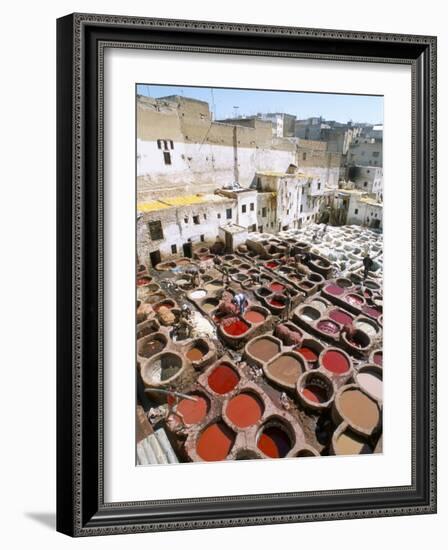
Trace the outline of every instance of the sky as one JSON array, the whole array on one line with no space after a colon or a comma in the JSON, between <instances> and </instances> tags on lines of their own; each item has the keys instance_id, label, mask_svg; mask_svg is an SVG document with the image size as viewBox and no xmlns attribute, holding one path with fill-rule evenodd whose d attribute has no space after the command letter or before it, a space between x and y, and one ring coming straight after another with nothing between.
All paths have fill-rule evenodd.
<instances>
[{"instance_id":1,"label":"sky","mask_svg":"<svg viewBox=\"0 0 448 550\"><path fill-rule=\"evenodd\" d=\"M321 116L327 120L334 120L344 123L350 121L383 124L383 96L377 96L313 93L307 92L293 92L213 88L166 86L147 84L138 84L137 89L138 94L157 98L169 95L181 95L209 102L215 120L240 116L249 116L257 113L280 112L296 115L300 120L313 116Z\"/></svg>"}]
</instances>

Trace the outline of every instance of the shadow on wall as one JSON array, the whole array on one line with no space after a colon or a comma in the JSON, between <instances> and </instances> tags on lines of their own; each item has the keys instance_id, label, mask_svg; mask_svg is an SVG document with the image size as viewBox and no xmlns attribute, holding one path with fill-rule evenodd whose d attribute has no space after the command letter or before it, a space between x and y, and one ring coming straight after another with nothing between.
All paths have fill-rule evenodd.
<instances>
[{"instance_id":1,"label":"shadow on wall","mask_svg":"<svg viewBox=\"0 0 448 550\"><path fill-rule=\"evenodd\" d=\"M49 528L53 531L56 530L56 512L25 512L25 516L39 523L45 527Z\"/></svg>"}]
</instances>

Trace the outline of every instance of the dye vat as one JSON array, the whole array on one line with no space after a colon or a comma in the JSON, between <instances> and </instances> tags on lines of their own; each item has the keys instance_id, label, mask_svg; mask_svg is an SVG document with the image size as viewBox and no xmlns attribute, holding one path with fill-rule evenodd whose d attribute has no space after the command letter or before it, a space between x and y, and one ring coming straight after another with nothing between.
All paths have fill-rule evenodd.
<instances>
[{"instance_id":1,"label":"dye vat","mask_svg":"<svg viewBox=\"0 0 448 550\"><path fill-rule=\"evenodd\" d=\"M266 425L262 430L258 438L257 445L258 449L265 455L270 458L283 458L289 453L292 447L291 439L285 429L279 425L275 424Z\"/></svg>"},{"instance_id":2,"label":"dye vat","mask_svg":"<svg viewBox=\"0 0 448 550\"><path fill-rule=\"evenodd\" d=\"M275 341L269 338L260 338L249 343L247 348L247 352L255 358L263 362L267 362L280 352L280 345Z\"/></svg>"},{"instance_id":3,"label":"dye vat","mask_svg":"<svg viewBox=\"0 0 448 550\"><path fill-rule=\"evenodd\" d=\"M218 300L215 300L211 299L209 300L205 300L202 304L201 306L203 310L207 313L209 313L213 311L218 305Z\"/></svg>"},{"instance_id":4,"label":"dye vat","mask_svg":"<svg viewBox=\"0 0 448 550\"><path fill-rule=\"evenodd\" d=\"M143 357L148 358L161 352L165 348L166 344L166 338L160 334L151 335L138 343L138 354Z\"/></svg>"},{"instance_id":5,"label":"dye vat","mask_svg":"<svg viewBox=\"0 0 448 550\"><path fill-rule=\"evenodd\" d=\"M248 324L243 320L236 317L231 317L233 318L226 319L222 321L221 326L224 332L228 335L233 337L237 337L241 336L247 332L250 328Z\"/></svg>"},{"instance_id":6,"label":"dye vat","mask_svg":"<svg viewBox=\"0 0 448 550\"><path fill-rule=\"evenodd\" d=\"M183 420L184 424L189 425L198 424L203 421L207 414L209 404L207 399L200 395L191 395L191 399L182 399L178 404L176 408L176 412Z\"/></svg>"},{"instance_id":7,"label":"dye vat","mask_svg":"<svg viewBox=\"0 0 448 550\"><path fill-rule=\"evenodd\" d=\"M308 372L299 380L298 389L300 395L308 405L317 406L329 403L333 397L334 393L334 388L330 380L323 374L319 372Z\"/></svg>"},{"instance_id":8,"label":"dye vat","mask_svg":"<svg viewBox=\"0 0 448 550\"><path fill-rule=\"evenodd\" d=\"M335 335L339 333L340 329L337 323L334 322L330 320L320 320L317 325L317 329L325 334L331 335Z\"/></svg>"},{"instance_id":9,"label":"dye vat","mask_svg":"<svg viewBox=\"0 0 448 550\"><path fill-rule=\"evenodd\" d=\"M347 355L341 351L332 349L328 349L322 354L321 359L321 363L324 368L328 371L334 374L339 375L346 374L350 369L350 361Z\"/></svg>"},{"instance_id":10,"label":"dye vat","mask_svg":"<svg viewBox=\"0 0 448 550\"><path fill-rule=\"evenodd\" d=\"M362 312L367 315L375 319L380 317L381 313L382 312L377 309L372 307L367 306L365 306L362 308Z\"/></svg>"},{"instance_id":11,"label":"dye vat","mask_svg":"<svg viewBox=\"0 0 448 550\"><path fill-rule=\"evenodd\" d=\"M352 346L358 349L367 349L370 345L370 339L367 334L357 328L352 335L344 335L347 342Z\"/></svg>"},{"instance_id":12,"label":"dye vat","mask_svg":"<svg viewBox=\"0 0 448 550\"><path fill-rule=\"evenodd\" d=\"M264 322L265 318L265 315L259 311L251 309L249 309L244 313L243 317L245 320L254 324L258 324Z\"/></svg>"},{"instance_id":13,"label":"dye vat","mask_svg":"<svg viewBox=\"0 0 448 550\"><path fill-rule=\"evenodd\" d=\"M169 352L163 352L159 356L155 356L144 365L141 371L142 378L145 383L150 386L153 385L157 385L169 381L178 375L182 368L182 360L180 356Z\"/></svg>"},{"instance_id":14,"label":"dye vat","mask_svg":"<svg viewBox=\"0 0 448 550\"><path fill-rule=\"evenodd\" d=\"M233 446L235 439L235 433L221 421L208 426L201 434L198 439L196 448L198 456L205 461L216 461L223 460L227 457Z\"/></svg>"},{"instance_id":15,"label":"dye vat","mask_svg":"<svg viewBox=\"0 0 448 550\"><path fill-rule=\"evenodd\" d=\"M282 308L285 306L285 302L279 299L274 297L275 298L270 299L268 302L270 305L276 308Z\"/></svg>"},{"instance_id":16,"label":"dye vat","mask_svg":"<svg viewBox=\"0 0 448 550\"><path fill-rule=\"evenodd\" d=\"M152 279L149 277L138 277L136 283L138 287L141 287L147 285L150 283Z\"/></svg>"},{"instance_id":17,"label":"dye vat","mask_svg":"<svg viewBox=\"0 0 448 550\"><path fill-rule=\"evenodd\" d=\"M339 309L335 309L330 311L329 316L332 320L342 325L351 324L353 320L353 319L350 315L343 311Z\"/></svg>"},{"instance_id":18,"label":"dye vat","mask_svg":"<svg viewBox=\"0 0 448 550\"><path fill-rule=\"evenodd\" d=\"M318 359L318 353L307 345L301 347L295 348L295 351L301 355L308 363L312 368L316 366Z\"/></svg>"},{"instance_id":19,"label":"dye vat","mask_svg":"<svg viewBox=\"0 0 448 550\"><path fill-rule=\"evenodd\" d=\"M344 289L341 287L335 284L330 284L325 287L325 292L328 294L335 296L339 296L343 294L344 293Z\"/></svg>"},{"instance_id":20,"label":"dye vat","mask_svg":"<svg viewBox=\"0 0 448 550\"><path fill-rule=\"evenodd\" d=\"M320 311L312 307L308 306L304 306L301 311L299 315L300 318L304 321L308 323L311 323L319 318L320 318L321 315Z\"/></svg>"},{"instance_id":21,"label":"dye vat","mask_svg":"<svg viewBox=\"0 0 448 550\"><path fill-rule=\"evenodd\" d=\"M264 265L268 268L270 269L274 269L280 265L276 262L268 262Z\"/></svg>"},{"instance_id":22,"label":"dye vat","mask_svg":"<svg viewBox=\"0 0 448 550\"><path fill-rule=\"evenodd\" d=\"M372 448L364 439L348 428L338 435L335 434L332 445L334 453L337 455L347 455L370 454L374 451Z\"/></svg>"},{"instance_id":23,"label":"dye vat","mask_svg":"<svg viewBox=\"0 0 448 550\"><path fill-rule=\"evenodd\" d=\"M240 379L238 373L229 365L225 363L222 363L214 368L208 377L208 384L212 391L218 394L223 395L228 393L236 387Z\"/></svg>"},{"instance_id":24,"label":"dye vat","mask_svg":"<svg viewBox=\"0 0 448 550\"><path fill-rule=\"evenodd\" d=\"M358 388L351 387L343 391L339 396L338 405L339 413L352 427L365 433L372 433L379 423L380 419L380 411L378 406L375 401Z\"/></svg>"},{"instance_id":25,"label":"dye vat","mask_svg":"<svg viewBox=\"0 0 448 550\"><path fill-rule=\"evenodd\" d=\"M206 296L207 292L201 288L190 293L190 298L194 300L197 300L202 298Z\"/></svg>"},{"instance_id":26,"label":"dye vat","mask_svg":"<svg viewBox=\"0 0 448 550\"><path fill-rule=\"evenodd\" d=\"M373 362L377 365L382 366L383 364L383 356L382 351L375 351L373 355Z\"/></svg>"},{"instance_id":27,"label":"dye vat","mask_svg":"<svg viewBox=\"0 0 448 550\"><path fill-rule=\"evenodd\" d=\"M282 386L294 388L298 379L303 372L304 368L298 357L291 354L282 354L266 367L267 375Z\"/></svg>"},{"instance_id":28,"label":"dye vat","mask_svg":"<svg viewBox=\"0 0 448 550\"><path fill-rule=\"evenodd\" d=\"M264 411L264 406L261 400L253 394L248 392L243 392L230 399L226 409L226 414L228 418L233 424L239 428L246 428L255 424L261 419Z\"/></svg>"},{"instance_id":29,"label":"dye vat","mask_svg":"<svg viewBox=\"0 0 448 550\"><path fill-rule=\"evenodd\" d=\"M350 304L355 307L359 307L364 304L364 299L362 296L355 294L348 294L345 298L346 302Z\"/></svg>"},{"instance_id":30,"label":"dye vat","mask_svg":"<svg viewBox=\"0 0 448 550\"><path fill-rule=\"evenodd\" d=\"M320 453L315 449L309 446L305 448L301 449L296 453L296 457L301 457L299 458L306 457L311 457L320 456Z\"/></svg>"},{"instance_id":31,"label":"dye vat","mask_svg":"<svg viewBox=\"0 0 448 550\"><path fill-rule=\"evenodd\" d=\"M376 325L375 325L373 321L363 320L359 320L354 323L354 324L356 328L362 331L368 335L371 339L375 338L378 332L378 329Z\"/></svg>"},{"instance_id":32,"label":"dye vat","mask_svg":"<svg viewBox=\"0 0 448 550\"><path fill-rule=\"evenodd\" d=\"M274 292L282 292L284 291L286 287L282 284L278 282L272 282L269 286L270 289Z\"/></svg>"},{"instance_id":33,"label":"dye vat","mask_svg":"<svg viewBox=\"0 0 448 550\"><path fill-rule=\"evenodd\" d=\"M203 350L199 347L193 347L187 351L186 356L190 361L195 362L199 361L203 358L205 354Z\"/></svg>"},{"instance_id":34,"label":"dye vat","mask_svg":"<svg viewBox=\"0 0 448 550\"><path fill-rule=\"evenodd\" d=\"M382 400L383 391L382 374L381 369L377 366L372 366L366 365L361 368L356 376L356 380L359 386L368 394L376 399L380 401Z\"/></svg>"}]
</instances>

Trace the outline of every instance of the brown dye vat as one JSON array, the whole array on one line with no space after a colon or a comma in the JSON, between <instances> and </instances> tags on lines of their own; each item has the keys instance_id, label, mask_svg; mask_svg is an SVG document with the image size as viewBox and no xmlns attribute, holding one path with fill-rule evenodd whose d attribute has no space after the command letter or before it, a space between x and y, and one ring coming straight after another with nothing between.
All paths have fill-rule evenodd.
<instances>
[{"instance_id":1,"label":"brown dye vat","mask_svg":"<svg viewBox=\"0 0 448 550\"><path fill-rule=\"evenodd\" d=\"M374 429L380 420L380 415L379 410L374 401L362 392L356 388L354 389L348 389L341 394L339 400L339 407L342 415L349 423L355 426L359 426L362 430L370 431Z\"/></svg>"},{"instance_id":2,"label":"brown dye vat","mask_svg":"<svg viewBox=\"0 0 448 550\"><path fill-rule=\"evenodd\" d=\"M253 425L259 421L263 415L264 409L263 405L259 399L256 396L249 393L240 393L231 399L228 404L226 410L227 416L231 422L240 428L246 428Z\"/></svg>"},{"instance_id":3,"label":"brown dye vat","mask_svg":"<svg viewBox=\"0 0 448 550\"><path fill-rule=\"evenodd\" d=\"M198 424L204 419L207 413L208 409L208 402L206 398L198 395L191 395L196 400L186 399L182 399L178 404L176 408L176 412L182 417L184 423L188 425Z\"/></svg>"},{"instance_id":4,"label":"brown dye vat","mask_svg":"<svg viewBox=\"0 0 448 550\"><path fill-rule=\"evenodd\" d=\"M147 341L143 345L139 351L139 355L148 358L162 351L166 345L162 338L156 338Z\"/></svg>"},{"instance_id":5,"label":"brown dye vat","mask_svg":"<svg viewBox=\"0 0 448 550\"><path fill-rule=\"evenodd\" d=\"M223 363L213 369L208 378L208 385L214 392L222 395L227 393L233 390L237 385L239 381L239 376L235 370L228 365Z\"/></svg>"},{"instance_id":6,"label":"brown dye vat","mask_svg":"<svg viewBox=\"0 0 448 550\"><path fill-rule=\"evenodd\" d=\"M210 300L211 301L205 301L202 305L202 309L206 312L208 313L215 309L218 305L218 301L214 301Z\"/></svg>"},{"instance_id":7,"label":"brown dye vat","mask_svg":"<svg viewBox=\"0 0 448 550\"><path fill-rule=\"evenodd\" d=\"M258 439L257 444L258 448L267 456L271 458L282 458L286 456L292 447L290 438L286 432L280 426L272 425L264 428Z\"/></svg>"},{"instance_id":8,"label":"brown dye vat","mask_svg":"<svg viewBox=\"0 0 448 550\"><path fill-rule=\"evenodd\" d=\"M266 338L262 338L250 344L248 348L248 352L254 357L262 361L266 362L270 360L275 355L280 351L280 347L278 343Z\"/></svg>"},{"instance_id":9,"label":"brown dye vat","mask_svg":"<svg viewBox=\"0 0 448 550\"><path fill-rule=\"evenodd\" d=\"M198 347L194 346L196 347L192 347L186 354L186 357L191 361L199 361L203 358L205 354L203 350Z\"/></svg>"},{"instance_id":10,"label":"brown dye vat","mask_svg":"<svg viewBox=\"0 0 448 550\"><path fill-rule=\"evenodd\" d=\"M302 366L299 360L291 355L285 354L280 356L276 359L267 368L268 372L275 378L289 386L294 386L296 383L303 370Z\"/></svg>"},{"instance_id":11,"label":"brown dye vat","mask_svg":"<svg viewBox=\"0 0 448 550\"><path fill-rule=\"evenodd\" d=\"M256 324L263 322L265 320L265 316L260 312L255 310L249 310L244 313L243 317L245 320L250 322Z\"/></svg>"},{"instance_id":12,"label":"brown dye vat","mask_svg":"<svg viewBox=\"0 0 448 550\"><path fill-rule=\"evenodd\" d=\"M199 456L206 461L217 461L225 459L229 453L233 445L235 438L235 433L222 422L217 422L207 427L199 436L196 449Z\"/></svg>"},{"instance_id":13,"label":"brown dye vat","mask_svg":"<svg viewBox=\"0 0 448 550\"><path fill-rule=\"evenodd\" d=\"M338 438L334 445L336 454L341 455L369 454L372 453L372 448L360 437L356 434L350 430L345 430Z\"/></svg>"}]
</instances>

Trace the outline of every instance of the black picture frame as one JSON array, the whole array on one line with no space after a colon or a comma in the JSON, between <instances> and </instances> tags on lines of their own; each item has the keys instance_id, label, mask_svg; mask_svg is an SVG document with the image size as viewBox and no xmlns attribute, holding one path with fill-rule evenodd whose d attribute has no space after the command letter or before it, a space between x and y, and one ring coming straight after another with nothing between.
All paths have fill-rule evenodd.
<instances>
[{"instance_id":1,"label":"black picture frame","mask_svg":"<svg viewBox=\"0 0 448 550\"><path fill-rule=\"evenodd\" d=\"M57 341L57 530L72 536L81 536L278 523L436 513L436 37L422 36L158 19L107 15L73 14L57 20L57 294ZM156 47L163 49L241 54L406 64L412 67L412 251L412 482L411 486L296 493L289 493L159 501L104 503L102 474L103 334L102 286L103 276L102 98L103 50L110 45L124 48Z\"/></svg>"}]
</instances>

